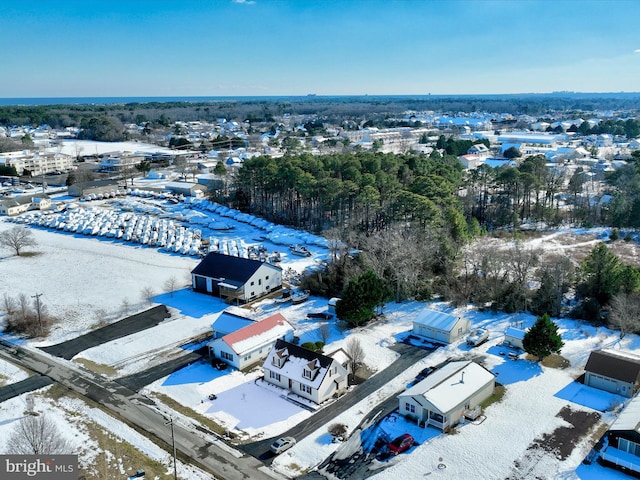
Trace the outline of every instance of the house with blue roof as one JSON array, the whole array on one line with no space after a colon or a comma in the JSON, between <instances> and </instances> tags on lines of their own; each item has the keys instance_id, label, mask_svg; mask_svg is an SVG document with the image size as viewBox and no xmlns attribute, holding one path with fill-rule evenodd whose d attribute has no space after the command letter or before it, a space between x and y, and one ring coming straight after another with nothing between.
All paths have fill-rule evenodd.
<instances>
[{"instance_id":1,"label":"house with blue roof","mask_svg":"<svg viewBox=\"0 0 640 480\"><path fill-rule=\"evenodd\" d=\"M192 286L195 291L212 294L221 298L230 303L245 304L263 297L282 288L282 269L278 266L265 262L211 252L192 270Z\"/></svg>"},{"instance_id":2,"label":"house with blue roof","mask_svg":"<svg viewBox=\"0 0 640 480\"><path fill-rule=\"evenodd\" d=\"M413 326L412 333L415 335L435 343L446 344L453 343L469 332L470 328L470 323L468 319L427 308L424 308L413 321Z\"/></svg>"}]
</instances>

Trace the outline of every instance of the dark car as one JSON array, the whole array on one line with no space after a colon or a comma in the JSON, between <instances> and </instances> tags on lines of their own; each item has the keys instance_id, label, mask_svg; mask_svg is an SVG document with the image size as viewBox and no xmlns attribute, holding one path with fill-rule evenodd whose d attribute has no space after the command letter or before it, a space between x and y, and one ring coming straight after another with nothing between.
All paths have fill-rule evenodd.
<instances>
[{"instance_id":1,"label":"dark car","mask_svg":"<svg viewBox=\"0 0 640 480\"><path fill-rule=\"evenodd\" d=\"M430 367L427 367L420 371L416 377L416 382L422 381L424 379L431 373L434 369Z\"/></svg>"},{"instance_id":2,"label":"dark car","mask_svg":"<svg viewBox=\"0 0 640 480\"><path fill-rule=\"evenodd\" d=\"M413 437L409 434L404 434L391 441L387 446L387 450L393 455L397 455L404 452L410 448L414 443Z\"/></svg>"},{"instance_id":3,"label":"dark car","mask_svg":"<svg viewBox=\"0 0 640 480\"><path fill-rule=\"evenodd\" d=\"M323 312L311 312L306 314L307 318L317 319L328 320L332 319L333 315L329 313Z\"/></svg>"},{"instance_id":4,"label":"dark car","mask_svg":"<svg viewBox=\"0 0 640 480\"><path fill-rule=\"evenodd\" d=\"M221 359L213 358L211 361L212 366L219 370L224 370L228 368L228 364L222 360Z\"/></svg>"}]
</instances>

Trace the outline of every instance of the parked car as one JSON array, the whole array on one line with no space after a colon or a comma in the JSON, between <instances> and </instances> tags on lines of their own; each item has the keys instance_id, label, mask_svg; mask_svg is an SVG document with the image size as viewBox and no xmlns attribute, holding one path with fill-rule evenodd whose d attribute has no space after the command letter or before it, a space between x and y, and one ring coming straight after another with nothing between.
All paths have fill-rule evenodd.
<instances>
[{"instance_id":1,"label":"parked car","mask_svg":"<svg viewBox=\"0 0 640 480\"><path fill-rule=\"evenodd\" d=\"M404 452L410 448L414 443L413 437L410 434L406 433L396 438L387 445L387 450L393 455L397 455Z\"/></svg>"},{"instance_id":2,"label":"parked car","mask_svg":"<svg viewBox=\"0 0 640 480\"><path fill-rule=\"evenodd\" d=\"M296 444L296 440L292 437L284 437L280 438L271 444L270 448L271 452L277 455L291 448Z\"/></svg>"},{"instance_id":3,"label":"parked car","mask_svg":"<svg viewBox=\"0 0 640 480\"><path fill-rule=\"evenodd\" d=\"M213 358L211 361L212 366L219 370L224 370L228 368L228 364L222 360L217 358Z\"/></svg>"},{"instance_id":4,"label":"parked car","mask_svg":"<svg viewBox=\"0 0 640 480\"><path fill-rule=\"evenodd\" d=\"M426 378L434 369L435 368L430 367L426 367L417 374L415 381L419 382Z\"/></svg>"},{"instance_id":5,"label":"parked car","mask_svg":"<svg viewBox=\"0 0 640 480\"><path fill-rule=\"evenodd\" d=\"M478 328L470 333L467 339L467 344L471 346L477 346L485 342L488 338L489 334L488 330L482 328Z\"/></svg>"},{"instance_id":6,"label":"parked car","mask_svg":"<svg viewBox=\"0 0 640 480\"><path fill-rule=\"evenodd\" d=\"M333 318L333 316L331 313L323 312L311 312L306 314L307 318L329 320Z\"/></svg>"}]
</instances>

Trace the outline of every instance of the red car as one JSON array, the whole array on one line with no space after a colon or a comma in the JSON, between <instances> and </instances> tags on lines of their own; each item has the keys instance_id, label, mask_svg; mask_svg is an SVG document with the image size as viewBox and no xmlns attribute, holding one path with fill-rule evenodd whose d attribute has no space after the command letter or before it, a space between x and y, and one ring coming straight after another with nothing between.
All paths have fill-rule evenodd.
<instances>
[{"instance_id":1,"label":"red car","mask_svg":"<svg viewBox=\"0 0 640 480\"><path fill-rule=\"evenodd\" d=\"M393 455L397 455L404 452L410 448L414 443L413 437L409 434L403 434L395 439L387 445L387 450Z\"/></svg>"}]
</instances>

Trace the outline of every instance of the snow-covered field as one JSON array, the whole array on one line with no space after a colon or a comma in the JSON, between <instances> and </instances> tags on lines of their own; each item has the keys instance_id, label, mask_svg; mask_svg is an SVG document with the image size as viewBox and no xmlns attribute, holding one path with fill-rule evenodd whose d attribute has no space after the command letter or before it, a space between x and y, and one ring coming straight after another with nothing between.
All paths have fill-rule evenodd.
<instances>
[{"instance_id":1,"label":"snow-covered field","mask_svg":"<svg viewBox=\"0 0 640 480\"><path fill-rule=\"evenodd\" d=\"M490 329L490 341L472 351L458 343L438 350L334 420L354 430L365 415L380 402L410 383L420 370L448 359L479 355L506 388L504 398L485 410L486 419L480 424L468 423L457 429L456 435L443 435L432 429L421 429L397 416L385 421L379 426L390 438L409 431L420 445L394 459L375 478L421 478L426 475L446 479L499 478L541 478L580 479L625 478L621 473L595 465L581 465L594 440L587 434L564 461L550 455L532 455L527 449L536 440L567 423L556 415L568 404L572 409L601 413L603 423L612 423L620 398L575 383L591 350L606 347L640 352L640 340L631 334L620 341L616 332L571 320L557 320L565 342L562 354L572 365L564 370L552 369L521 359L513 361L499 354L502 334L509 325L520 321L529 326L535 320L532 316L482 313L472 309L459 309L476 325ZM146 368L159 354L167 355L178 350L184 341L207 331L215 318L227 305L214 298L192 292L183 286L189 283L188 273L198 262L197 258L157 250L151 247L104 238L33 228L38 245L28 250L37 255L15 257L7 250L0 251L0 291L11 295L43 293L41 300L59 321L47 340L25 342L30 346L53 344L86 332L100 320L115 320L124 316L124 303L130 312L148 307L148 302L140 296L145 286L156 292L151 301L168 305L173 317L150 330L86 350L77 357L114 367L121 376ZM310 411L290 403L256 380L261 372L218 371L205 364L195 364L151 384L144 390L147 395L163 394L217 422L244 439L260 439L277 435L311 415ZM168 456L141 435L78 400L64 399L57 403L40 397L37 409L49 411L62 430L77 447L85 464L92 463L92 440L82 422L94 422L168 467ZM365 364L376 373L392 363L398 355L386 347L398 342L411 327L412 318L425 304L410 302L386 306L384 321L343 332L333 322L325 353L342 347L349 338L358 337L366 353ZM327 251L319 239L247 219L226 218L236 229L227 233L248 242L262 243L270 250L283 252L283 268L291 267L299 272L326 257ZM294 476L319 464L339 447L323 427L274 460L274 470ZM293 324L302 342L320 340L318 321L307 319L306 312L326 309L327 299L312 298L304 304L283 306L269 299L254 305L249 313L258 319L279 311ZM0 405L0 452L6 447L3 443L25 410L26 394ZM0 382L8 383L26 378L26 372L0 361ZM287 244L305 243L314 254L308 258L287 256ZM179 289L172 293L164 292L166 280L171 277L179 279ZM209 478L206 474L181 466L184 478ZM0 232L14 226L11 222L0 221ZM529 473L523 477L515 467L516 462ZM431 304L432 308L448 310L445 304ZM204 208L200 210L213 217L218 215ZM210 393L216 393L217 400L207 400ZM371 442L365 430L363 442Z\"/></svg>"}]
</instances>

